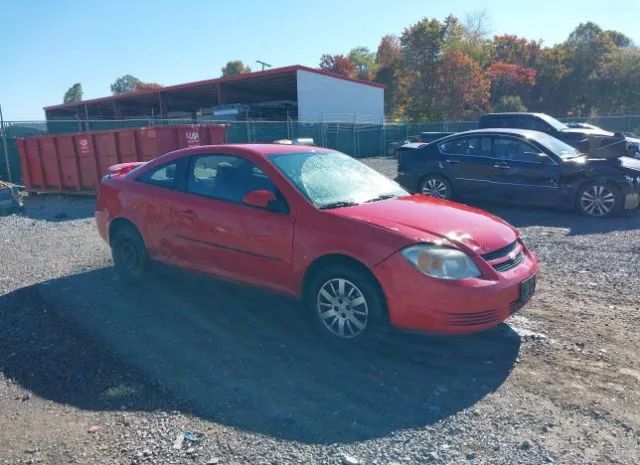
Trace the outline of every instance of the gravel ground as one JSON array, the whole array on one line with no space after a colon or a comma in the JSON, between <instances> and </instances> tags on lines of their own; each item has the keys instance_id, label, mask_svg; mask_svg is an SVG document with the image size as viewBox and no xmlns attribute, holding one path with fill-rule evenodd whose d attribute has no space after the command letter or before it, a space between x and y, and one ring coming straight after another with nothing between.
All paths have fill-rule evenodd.
<instances>
[{"instance_id":1,"label":"gravel ground","mask_svg":"<svg viewBox=\"0 0 640 465\"><path fill-rule=\"evenodd\" d=\"M0 218L0 464L42 463L49 464L283 464L346 463L379 464L640 464L640 338L636 330L640 321L640 215L597 221L561 212L481 205L517 226L542 263L537 297L523 311L492 331L469 337L451 338L393 333L367 346L349 350L328 345L318 338L295 302L257 290L162 269L136 290L124 287L113 273L108 247L97 237L92 217L93 198L32 197L24 213ZM386 175L395 176L394 161L374 158L365 161ZM175 442L187 433L194 439Z\"/></svg>"}]
</instances>

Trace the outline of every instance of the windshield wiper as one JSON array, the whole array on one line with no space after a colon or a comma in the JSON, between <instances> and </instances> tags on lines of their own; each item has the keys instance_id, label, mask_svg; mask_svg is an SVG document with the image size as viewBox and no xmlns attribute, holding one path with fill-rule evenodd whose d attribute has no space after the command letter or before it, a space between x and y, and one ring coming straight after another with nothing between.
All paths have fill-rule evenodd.
<instances>
[{"instance_id":1,"label":"windshield wiper","mask_svg":"<svg viewBox=\"0 0 640 465\"><path fill-rule=\"evenodd\" d=\"M351 201L337 201L320 206L319 209L330 209L344 207L359 205L359 203Z\"/></svg>"},{"instance_id":2,"label":"windshield wiper","mask_svg":"<svg viewBox=\"0 0 640 465\"><path fill-rule=\"evenodd\" d=\"M384 200L398 197L394 194L388 193L390 194L384 194L368 200L364 203L369 203Z\"/></svg>"}]
</instances>

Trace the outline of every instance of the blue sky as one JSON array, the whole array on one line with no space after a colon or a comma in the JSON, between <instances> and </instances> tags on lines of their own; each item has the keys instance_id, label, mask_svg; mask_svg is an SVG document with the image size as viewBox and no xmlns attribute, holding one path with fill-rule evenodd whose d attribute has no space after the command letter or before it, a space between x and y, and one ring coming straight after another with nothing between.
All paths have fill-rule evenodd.
<instances>
[{"instance_id":1,"label":"blue sky","mask_svg":"<svg viewBox=\"0 0 640 465\"><path fill-rule=\"evenodd\" d=\"M486 8L494 33L514 33L549 44L563 41L578 23L592 19L606 29L618 29L640 44L640 0L618 0L606 3L588 0L578 2L540 0L535 2L497 1L492 2L455 0L444 2L409 0L388 1L334 0L309 1L279 0L264 1L234 0L219 1L107 0L98 1L42 0L0 0L0 100L6 120L44 119L43 106L60 103L64 93L74 82L82 82L85 99L109 95L109 85L119 76L127 74L166 85L217 77L222 66L230 59L242 59L253 67L257 58L277 66L296 64L316 66L322 53L344 53L356 46L368 46L374 51L382 35L390 33L400 34L405 27L425 16L443 18L450 13L462 17L470 11Z\"/></svg>"}]
</instances>

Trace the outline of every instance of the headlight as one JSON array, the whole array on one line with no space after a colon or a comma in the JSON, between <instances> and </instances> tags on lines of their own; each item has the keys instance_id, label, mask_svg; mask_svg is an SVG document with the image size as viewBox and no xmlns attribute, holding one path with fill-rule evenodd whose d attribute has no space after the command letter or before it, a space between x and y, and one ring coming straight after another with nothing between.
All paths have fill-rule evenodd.
<instances>
[{"instance_id":1,"label":"headlight","mask_svg":"<svg viewBox=\"0 0 640 465\"><path fill-rule=\"evenodd\" d=\"M405 248L401 252L405 259L406 259L421 272L429 276L438 278L454 280L481 276L480 272L475 264L468 255L461 251L456 249L440 246L424 244L420 244Z\"/></svg>"}]
</instances>

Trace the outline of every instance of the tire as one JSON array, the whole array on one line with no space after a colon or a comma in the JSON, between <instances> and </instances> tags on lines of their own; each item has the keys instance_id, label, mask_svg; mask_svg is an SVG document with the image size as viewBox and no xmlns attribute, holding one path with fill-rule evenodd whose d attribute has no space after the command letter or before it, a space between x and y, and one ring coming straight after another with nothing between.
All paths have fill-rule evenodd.
<instances>
[{"instance_id":1,"label":"tire","mask_svg":"<svg viewBox=\"0 0 640 465\"><path fill-rule=\"evenodd\" d=\"M388 325L387 311L384 297L375 278L367 272L356 267L343 264L332 264L314 273L307 289L306 304L313 312L318 327L324 335L334 341L362 341L377 333Z\"/></svg>"},{"instance_id":2,"label":"tire","mask_svg":"<svg viewBox=\"0 0 640 465\"><path fill-rule=\"evenodd\" d=\"M453 198L453 189L449 180L442 176L435 174L430 174L425 176L421 179L418 187L419 193L425 194L435 198L449 200Z\"/></svg>"},{"instance_id":3,"label":"tire","mask_svg":"<svg viewBox=\"0 0 640 465\"><path fill-rule=\"evenodd\" d=\"M127 283L134 283L138 282L144 277L149 266L149 257L143 240L137 229L133 225L125 224L118 227L114 232L110 242L111 242L112 255L115 269L119 276Z\"/></svg>"},{"instance_id":4,"label":"tire","mask_svg":"<svg viewBox=\"0 0 640 465\"><path fill-rule=\"evenodd\" d=\"M608 183L596 181L587 183L581 187L578 191L576 199L576 208L579 213L584 216L595 217L610 217L618 215L623 211L623 197L619 189L615 186Z\"/></svg>"}]
</instances>

